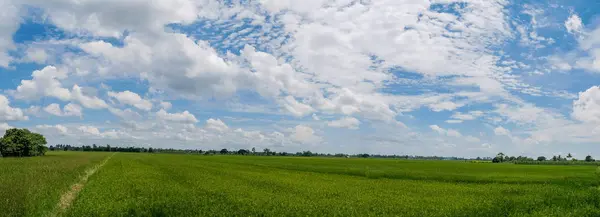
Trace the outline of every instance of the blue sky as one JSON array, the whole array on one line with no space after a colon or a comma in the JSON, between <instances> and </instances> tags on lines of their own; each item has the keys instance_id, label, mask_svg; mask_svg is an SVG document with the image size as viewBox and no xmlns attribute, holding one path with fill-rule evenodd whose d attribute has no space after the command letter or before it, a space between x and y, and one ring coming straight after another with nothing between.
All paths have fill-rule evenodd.
<instances>
[{"instance_id":1,"label":"blue sky","mask_svg":"<svg viewBox=\"0 0 600 217\"><path fill-rule=\"evenodd\" d=\"M0 21L0 131L15 127L25 127L44 134L50 143L127 145L203 149L268 148L279 151L301 151L460 156L492 156L499 151L510 155L547 156L571 153L577 158L600 155L594 145L600 143L600 35L598 15L600 4L587 1L429 0L326 1L322 0L294 1L271 0L259 1L208 1L186 0L129 1L71 0L3 0L0 5L5 10Z\"/></svg>"}]
</instances>

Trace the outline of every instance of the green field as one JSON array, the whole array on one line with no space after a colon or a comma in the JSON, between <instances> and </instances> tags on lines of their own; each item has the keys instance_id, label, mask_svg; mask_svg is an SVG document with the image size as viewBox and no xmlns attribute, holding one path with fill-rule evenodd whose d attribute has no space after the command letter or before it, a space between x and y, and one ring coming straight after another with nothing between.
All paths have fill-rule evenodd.
<instances>
[{"instance_id":1,"label":"green field","mask_svg":"<svg viewBox=\"0 0 600 217\"><path fill-rule=\"evenodd\" d=\"M409 160L239 156L206 156L192 155L118 153L92 175L67 210L59 214L67 216L600 216L600 178L596 166L521 165L509 164L487 164L456 161L417 161ZM0 202L0 210L10 210L16 216L37 216L55 211L62 190L68 190L85 168L99 163L110 154L75 152L52 152L44 157L21 159L1 159L0 194L5 200ZM13 189L5 186L21 182L21 189ZM11 176L5 176L7 170ZM27 192L24 197L20 192Z\"/></svg>"}]
</instances>

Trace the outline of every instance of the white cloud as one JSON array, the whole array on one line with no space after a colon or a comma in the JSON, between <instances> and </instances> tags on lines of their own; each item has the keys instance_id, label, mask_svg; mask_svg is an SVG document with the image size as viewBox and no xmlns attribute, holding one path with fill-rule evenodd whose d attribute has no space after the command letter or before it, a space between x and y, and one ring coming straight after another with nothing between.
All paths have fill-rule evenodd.
<instances>
[{"instance_id":1,"label":"white cloud","mask_svg":"<svg viewBox=\"0 0 600 217\"><path fill-rule=\"evenodd\" d=\"M2 95L0 95L0 121L16 121L29 120L28 116L24 115L23 111L19 108L14 108L10 106L10 102L6 96Z\"/></svg>"},{"instance_id":2,"label":"white cloud","mask_svg":"<svg viewBox=\"0 0 600 217\"><path fill-rule=\"evenodd\" d=\"M444 129L440 127L437 125L430 125L429 128L441 135L446 136L459 138L462 137L462 134L456 130L452 129Z\"/></svg>"},{"instance_id":3,"label":"white cloud","mask_svg":"<svg viewBox=\"0 0 600 217\"><path fill-rule=\"evenodd\" d=\"M220 132L224 132L230 129L229 128L224 122L223 122L219 119L213 119L211 118L206 121L205 129L214 130Z\"/></svg>"},{"instance_id":4,"label":"white cloud","mask_svg":"<svg viewBox=\"0 0 600 217\"><path fill-rule=\"evenodd\" d=\"M35 100L45 96L49 96L57 98L64 101L71 99L71 94L69 90L62 87L60 80L66 78L67 74L64 70L60 70L53 66L47 66L42 69L34 71L32 74L33 80L22 80L20 85L19 85L14 93L15 98L20 99L31 100Z\"/></svg>"},{"instance_id":5,"label":"white cloud","mask_svg":"<svg viewBox=\"0 0 600 217\"><path fill-rule=\"evenodd\" d=\"M287 96L285 99L284 105L287 110L287 111L296 116L300 117L309 114L315 110L310 106L299 102L291 96Z\"/></svg>"},{"instance_id":6,"label":"white cloud","mask_svg":"<svg viewBox=\"0 0 600 217\"><path fill-rule=\"evenodd\" d=\"M44 112L45 111L50 114L57 116L67 117L68 116L74 116L81 117L83 116L82 109L79 105L71 103L68 104L64 106L63 110L61 110L60 105L55 103L52 103L44 108Z\"/></svg>"},{"instance_id":7,"label":"white cloud","mask_svg":"<svg viewBox=\"0 0 600 217\"><path fill-rule=\"evenodd\" d=\"M14 5L12 1L0 1L0 8L2 8L3 13L0 13L0 67L7 68L13 59L8 53L10 51L16 48L13 41L13 34L17 31L20 22L19 5L18 1Z\"/></svg>"},{"instance_id":8,"label":"white cloud","mask_svg":"<svg viewBox=\"0 0 600 217\"><path fill-rule=\"evenodd\" d=\"M26 61L33 62L38 64L42 64L46 63L49 57L45 50L38 48L31 48L31 47L26 50L25 58L24 56L23 60Z\"/></svg>"},{"instance_id":9,"label":"white cloud","mask_svg":"<svg viewBox=\"0 0 600 217\"><path fill-rule=\"evenodd\" d=\"M345 117L338 120L331 121L327 122L327 125L331 127L339 128L358 129L360 124L360 121L357 119L353 117Z\"/></svg>"},{"instance_id":10,"label":"white cloud","mask_svg":"<svg viewBox=\"0 0 600 217\"><path fill-rule=\"evenodd\" d=\"M83 115L81 106L80 106L76 104L70 103L66 105L65 105L63 109L64 111L64 115L67 116L77 116L82 117Z\"/></svg>"},{"instance_id":11,"label":"white cloud","mask_svg":"<svg viewBox=\"0 0 600 217\"><path fill-rule=\"evenodd\" d=\"M25 114L32 115L38 117L39 117L41 112L41 108L38 106L33 105L31 106L24 111Z\"/></svg>"},{"instance_id":12,"label":"white cloud","mask_svg":"<svg viewBox=\"0 0 600 217\"><path fill-rule=\"evenodd\" d=\"M115 98L121 102L121 103L130 105L142 110L146 111L150 111L152 108L152 103L148 100L143 99L137 94L130 91L118 92L113 92L111 91L107 94L111 97Z\"/></svg>"},{"instance_id":13,"label":"white cloud","mask_svg":"<svg viewBox=\"0 0 600 217\"><path fill-rule=\"evenodd\" d=\"M454 124L463 123L463 120L446 120L445 122L447 123Z\"/></svg>"},{"instance_id":14,"label":"white cloud","mask_svg":"<svg viewBox=\"0 0 600 217\"><path fill-rule=\"evenodd\" d=\"M569 33L574 34L581 34L583 27L582 21L580 17L576 14L572 14L565 22L565 27Z\"/></svg>"},{"instance_id":15,"label":"white cloud","mask_svg":"<svg viewBox=\"0 0 600 217\"><path fill-rule=\"evenodd\" d=\"M83 93L82 88L77 85L74 85L72 89L72 94L73 100L77 101L78 102L82 105L87 108L94 109L99 109L108 108L108 104L103 100L95 96L87 96Z\"/></svg>"},{"instance_id":16,"label":"white cloud","mask_svg":"<svg viewBox=\"0 0 600 217\"><path fill-rule=\"evenodd\" d=\"M580 91L578 99L573 102L573 111L572 115L574 118L583 122L596 122L596 123L600 122L600 86L594 86L581 93Z\"/></svg>"},{"instance_id":17,"label":"white cloud","mask_svg":"<svg viewBox=\"0 0 600 217\"><path fill-rule=\"evenodd\" d=\"M99 129L95 127L91 126L79 126L77 129L82 132L86 134L95 136L99 136L101 135Z\"/></svg>"},{"instance_id":18,"label":"white cloud","mask_svg":"<svg viewBox=\"0 0 600 217\"><path fill-rule=\"evenodd\" d=\"M57 116L61 116L63 115L59 104L54 103L49 105L44 108L44 111L50 114Z\"/></svg>"},{"instance_id":19,"label":"white cloud","mask_svg":"<svg viewBox=\"0 0 600 217\"><path fill-rule=\"evenodd\" d=\"M160 107L166 110L168 110L172 108L172 104L169 102L165 101L161 101L160 103Z\"/></svg>"},{"instance_id":20,"label":"white cloud","mask_svg":"<svg viewBox=\"0 0 600 217\"><path fill-rule=\"evenodd\" d=\"M156 114L159 119L169 121L183 123L197 123L198 121L195 116L187 111L185 111L181 113L170 113L166 112L163 108L156 113Z\"/></svg>"},{"instance_id":21,"label":"white cloud","mask_svg":"<svg viewBox=\"0 0 600 217\"><path fill-rule=\"evenodd\" d=\"M116 108L108 108L109 112L110 112L115 115L122 119L127 120L136 119L140 119L142 116L138 113L134 111L129 108L123 110Z\"/></svg>"},{"instance_id":22,"label":"white cloud","mask_svg":"<svg viewBox=\"0 0 600 217\"><path fill-rule=\"evenodd\" d=\"M51 135L55 134L62 135L69 135L69 133L68 128L62 125L58 124L59 125L37 125L36 128L38 131L42 131L43 135L45 133Z\"/></svg>"},{"instance_id":23,"label":"white cloud","mask_svg":"<svg viewBox=\"0 0 600 217\"><path fill-rule=\"evenodd\" d=\"M510 131L500 126L499 126L494 129L494 133L497 135L504 135L509 136L511 135Z\"/></svg>"},{"instance_id":24,"label":"white cloud","mask_svg":"<svg viewBox=\"0 0 600 217\"><path fill-rule=\"evenodd\" d=\"M14 127L11 126L6 123L0 123L0 135L4 136L6 130L14 128Z\"/></svg>"},{"instance_id":25,"label":"white cloud","mask_svg":"<svg viewBox=\"0 0 600 217\"><path fill-rule=\"evenodd\" d=\"M296 142L308 144L313 144L318 143L323 139L319 136L315 135L315 132L311 127L303 125L297 125L295 128L291 129L291 139Z\"/></svg>"}]
</instances>

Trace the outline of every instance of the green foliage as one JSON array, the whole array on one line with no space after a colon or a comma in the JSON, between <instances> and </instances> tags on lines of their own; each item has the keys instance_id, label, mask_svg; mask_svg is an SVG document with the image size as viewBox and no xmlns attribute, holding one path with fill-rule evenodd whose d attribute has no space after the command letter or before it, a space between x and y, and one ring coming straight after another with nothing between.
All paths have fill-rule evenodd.
<instances>
[{"instance_id":1,"label":"green foliage","mask_svg":"<svg viewBox=\"0 0 600 217\"><path fill-rule=\"evenodd\" d=\"M586 155L585 161L588 162L594 162L595 161L589 154L587 157Z\"/></svg>"},{"instance_id":2,"label":"green foliage","mask_svg":"<svg viewBox=\"0 0 600 217\"><path fill-rule=\"evenodd\" d=\"M33 133L26 129L15 129L17 128L7 130L4 136L0 140L0 155L4 157L10 157L8 156L17 157L40 156L45 154L48 149L45 145L47 144L46 139L41 134Z\"/></svg>"},{"instance_id":3,"label":"green foliage","mask_svg":"<svg viewBox=\"0 0 600 217\"><path fill-rule=\"evenodd\" d=\"M544 156L539 156L537 159L537 161L546 161L546 157Z\"/></svg>"}]
</instances>

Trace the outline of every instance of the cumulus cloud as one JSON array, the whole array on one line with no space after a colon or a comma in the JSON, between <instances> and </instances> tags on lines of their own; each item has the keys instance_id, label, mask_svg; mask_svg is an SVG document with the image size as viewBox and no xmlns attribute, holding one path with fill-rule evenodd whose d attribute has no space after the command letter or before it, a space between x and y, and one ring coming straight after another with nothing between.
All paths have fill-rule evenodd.
<instances>
[{"instance_id":1,"label":"cumulus cloud","mask_svg":"<svg viewBox=\"0 0 600 217\"><path fill-rule=\"evenodd\" d=\"M49 96L57 98L61 100L66 101L71 99L71 92L67 89L62 87L60 80L66 78L67 74L64 70L60 70L53 66L47 66L42 69L34 71L32 74L33 80L22 80L20 85L19 85L14 93L15 98L20 99L31 100L35 100L45 96Z\"/></svg>"},{"instance_id":2,"label":"cumulus cloud","mask_svg":"<svg viewBox=\"0 0 600 217\"><path fill-rule=\"evenodd\" d=\"M291 128L291 132L292 132L290 136L293 141L300 143L312 144L319 143L322 139L320 136L316 135L314 130L311 127L303 125L298 125L292 129Z\"/></svg>"},{"instance_id":3,"label":"cumulus cloud","mask_svg":"<svg viewBox=\"0 0 600 217\"><path fill-rule=\"evenodd\" d=\"M166 112L163 108L156 113L158 119L163 120L174 122L185 123L197 123L198 121L195 116L187 111L186 111L179 113L170 113Z\"/></svg>"},{"instance_id":4,"label":"cumulus cloud","mask_svg":"<svg viewBox=\"0 0 600 217\"><path fill-rule=\"evenodd\" d=\"M2 135L4 135L6 130L14 128L14 127L11 126L6 123L0 123L0 135L4 136Z\"/></svg>"},{"instance_id":5,"label":"cumulus cloud","mask_svg":"<svg viewBox=\"0 0 600 217\"><path fill-rule=\"evenodd\" d=\"M153 105L152 104L149 100L142 99L139 95L130 91L119 92L115 92L109 91L108 95L120 101L121 103L133 106L139 109L147 111L151 110Z\"/></svg>"},{"instance_id":6,"label":"cumulus cloud","mask_svg":"<svg viewBox=\"0 0 600 217\"><path fill-rule=\"evenodd\" d=\"M456 130L452 129L446 129L442 128L437 125L429 125L430 129L436 132L441 135L452 137L456 137L458 138L462 137L462 134Z\"/></svg>"},{"instance_id":7,"label":"cumulus cloud","mask_svg":"<svg viewBox=\"0 0 600 217\"><path fill-rule=\"evenodd\" d=\"M360 121L357 119L353 117L345 117L338 120L331 121L327 122L327 125L331 127L339 128L358 129L360 124Z\"/></svg>"},{"instance_id":8,"label":"cumulus cloud","mask_svg":"<svg viewBox=\"0 0 600 217\"><path fill-rule=\"evenodd\" d=\"M510 131L500 126L499 126L495 128L494 131L495 134L498 135L503 136L501 135L510 136Z\"/></svg>"},{"instance_id":9,"label":"cumulus cloud","mask_svg":"<svg viewBox=\"0 0 600 217\"><path fill-rule=\"evenodd\" d=\"M2 95L0 95L0 121L17 121L28 120L29 118L23 112L20 108L14 108L10 106L10 102L6 96Z\"/></svg>"},{"instance_id":10,"label":"cumulus cloud","mask_svg":"<svg viewBox=\"0 0 600 217\"><path fill-rule=\"evenodd\" d=\"M573 102L573 111L572 116L578 120L585 122L600 122L600 86L594 86L581 93L580 91L578 99Z\"/></svg>"},{"instance_id":11,"label":"cumulus cloud","mask_svg":"<svg viewBox=\"0 0 600 217\"><path fill-rule=\"evenodd\" d=\"M579 34L582 32L583 26L581 18L576 14L572 14L565 22L565 27L569 33L574 34Z\"/></svg>"},{"instance_id":12,"label":"cumulus cloud","mask_svg":"<svg viewBox=\"0 0 600 217\"><path fill-rule=\"evenodd\" d=\"M74 100L78 102L82 105L87 108L94 109L102 109L107 108L109 107L107 103L103 100L95 96L88 96L83 93L82 88L77 85L74 85L72 89L72 94L73 100Z\"/></svg>"},{"instance_id":13,"label":"cumulus cloud","mask_svg":"<svg viewBox=\"0 0 600 217\"><path fill-rule=\"evenodd\" d=\"M214 130L219 132L223 132L229 130L229 128L224 122L219 119L213 119L211 118L206 121L205 129Z\"/></svg>"},{"instance_id":14,"label":"cumulus cloud","mask_svg":"<svg viewBox=\"0 0 600 217\"><path fill-rule=\"evenodd\" d=\"M36 128L36 131L41 131L42 134L59 135L66 136L64 135L69 135L69 131L68 128L62 125L58 124L59 125L38 125L34 128Z\"/></svg>"},{"instance_id":15,"label":"cumulus cloud","mask_svg":"<svg viewBox=\"0 0 600 217\"><path fill-rule=\"evenodd\" d=\"M52 103L44 108L43 110L48 113L57 116L62 116L64 117L69 116L73 116L82 117L83 115L81 106L80 106L76 104L70 103L64 106L64 107L61 111L60 105L55 103Z\"/></svg>"}]
</instances>

